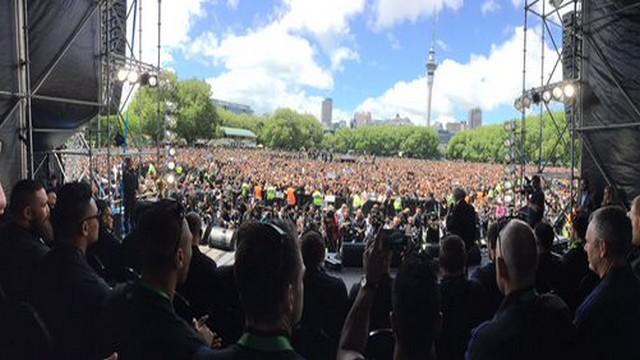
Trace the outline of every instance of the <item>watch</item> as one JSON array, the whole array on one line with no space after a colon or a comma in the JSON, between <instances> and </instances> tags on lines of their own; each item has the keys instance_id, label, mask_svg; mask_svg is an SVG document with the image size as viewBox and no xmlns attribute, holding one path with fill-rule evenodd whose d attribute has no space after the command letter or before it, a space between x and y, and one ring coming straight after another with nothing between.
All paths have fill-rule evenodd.
<instances>
[{"instance_id":1,"label":"watch","mask_svg":"<svg viewBox=\"0 0 640 360\"><path fill-rule=\"evenodd\" d=\"M373 282L368 281L366 276L363 276L361 280L360 281L360 288L363 289L368 288L373 290L377 289L378 284Z\"/></svg>"}]
</instances>

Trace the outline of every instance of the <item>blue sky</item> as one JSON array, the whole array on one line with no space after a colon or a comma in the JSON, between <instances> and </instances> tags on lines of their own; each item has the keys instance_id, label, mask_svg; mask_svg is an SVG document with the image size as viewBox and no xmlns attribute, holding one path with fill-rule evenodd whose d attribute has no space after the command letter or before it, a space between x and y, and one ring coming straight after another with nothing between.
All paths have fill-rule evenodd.
<instances>
[{"instance_id":1,"label":"blue sky","mask_svg":"<svg viewBox=\"0 0 640 360\"><path fill-rule=\"evenodd\" d=\"M468 110L476 105L483 109L485 123L494 123L518 116L511 104L520 91L522 80L523 19L522 0L251 0L163 0L163 65L176 71L179 78L204 78L211 84L215 98L251 105L259 113L265 113L284 106L319 116L321 99L328 96L334 99L334 121L351 118L356 111L371 111L374 118L383 119L398 115L408 117L417 124L425 124L427 95L424 64L431 42L432 26L435 22L436 53L439 65L434 84L433 119L442 122L466 120ZM529 82L532 86L540 81L540 53L539 24L534 21L529 36ZM154 8L145 1L143 47L145 60L155 58ZM555 57L548 42L546 48L545 73L551 70Z\"/></svg>"}]
</instances>

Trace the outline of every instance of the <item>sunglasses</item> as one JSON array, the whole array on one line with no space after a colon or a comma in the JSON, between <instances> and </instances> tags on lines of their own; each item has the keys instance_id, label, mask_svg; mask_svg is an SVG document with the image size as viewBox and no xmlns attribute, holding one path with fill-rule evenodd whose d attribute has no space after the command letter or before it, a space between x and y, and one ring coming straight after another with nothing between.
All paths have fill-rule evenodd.
<instances>
[{"instance_id":1,"label":"sunglasses","mask_svg":"<svg viewBox=\"0 0 640 360\"><path fill-rule=\"evenodd\" d=\"M92 219L99 219L102 215L103 214L102 211L98 210L96 214L91 216L86 217L80 220L79 223L84 223L82 222L88 221Z\"/></svg>"}]
</instances>

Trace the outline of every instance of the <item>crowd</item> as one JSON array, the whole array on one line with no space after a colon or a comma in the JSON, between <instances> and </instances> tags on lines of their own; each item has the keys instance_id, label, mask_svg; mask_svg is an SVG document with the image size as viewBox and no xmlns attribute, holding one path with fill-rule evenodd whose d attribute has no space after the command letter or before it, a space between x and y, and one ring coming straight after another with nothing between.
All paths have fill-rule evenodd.
<instances>
[{"instance_id":1,"label":"crowd","mask_svg":"<svg viewBox=\"0 0 640 360\"><path fill-rule=\"evenodd\" d=\"M479 193L486 202L499 204L501 176L488 165L379 159L350 163L312 160L304 155L274 152L217 150L212 155L197 149L176 154L176 182L167 185L148 161L128 162L114 173L124 179L121 192L131 230L122 241L115 228L111 205L100 199L97 187L75 181L47 190L37 181L23 180L12 186L6 215L7 200L0 188L0 358L55 359L385 359L640 359L634 338L640 324L640 197L633 200L629 213L616 206L586 206L587 198L580 196L580 209L571 220L571 247L560 255L553 251L556 240L540 178L534 176L522 221L509 214L485 218L488 262L469 271L478 243ZM362 280L348 292L343 281L328 274L323 265L327 250L338 250L347 233L365 244ZM198 249L211 223L234 228L235 264L220 267ZM407 235L425 230L424 238L435 235L436 255L407 241L396 273L390 271L394 249L388 233L399 228ZM166 199L136 203L135 196L146 186L158 186ZM443 217L441 230L429 236L430 212ZM354 194L365 194L364 199L377 198L370 206L354 204ZM406 210L412 198L427 197ZM338 206L335 200L340 197L351 200ZM300 205L305 196L310 196L309 206Z\"/></svg>"}]
</instances>

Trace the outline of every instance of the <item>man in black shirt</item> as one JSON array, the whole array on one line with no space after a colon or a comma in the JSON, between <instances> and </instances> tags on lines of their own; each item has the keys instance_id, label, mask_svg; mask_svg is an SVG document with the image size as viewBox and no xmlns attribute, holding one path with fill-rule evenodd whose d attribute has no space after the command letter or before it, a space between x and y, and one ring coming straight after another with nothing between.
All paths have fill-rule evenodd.
<instances>
[{"instance_id":1,"label":"man in black shirt","mask_svg":"<svg viewBox=\"0 0 640 360\"><path fill-rule=\"evenodd\" d=\"M293 328L301 318L303 301L303 280L305 269L297 242L295 226L288 223L276 224L251 222L241 225L237 231L237 249L235 255L234 272L240 297L246 318L246 331L237 343L221 351L207 353L201 352L195 359L241 359L245 360L260 359L303 359L293 350L289 339Z\"/></svg>"},{"instance_id":2,"label":"man in black shirt","mask_svg":"<svg viewBox=\"0 0 640 360\"><path fill-rule=\"evenodd\" d=\"M10 221L0 229L0 282L8 298L17 301L24 301L28 299L35 279L37 268L49 249L41 237L45 224L49 221L49 208L47 204L47 196L43 187L40 183L30 180L21 180L14 187L11 194L10 207Z\"/></svg>"},{"instance_id":3,"label":"man in black shirt","mask_svg":"<svg viewBox=\"0 0 640 360\"><path fill-rule=\"evenodd\" d=\"M529 225L533 228L544 218L545 204L545 196L541 186L541 179L537 174L531 178L532 192L529 196L528 203L528 221Z\"/></svg>"},{"instance_id":4,"label":"man in black shirt","mask_svg":"<svg viewBox=\"0 0 640 360\"><path fill-rule=\"evenodd\" d=\"M136 195L139 186L137 170L133 168L131 158L126 158L123 168L122 180L124 197L123 199L125 223L125 232L127 235L133 226L132 217L136 202Z\"/></svg>"},{"instance_id":5,"label":"man in black shirt","mask_svg":"<svg viewBox=\"0 0 640 360\"><path fill-rule=\"evenodd\" d=\"M583 353L580 359L640 359L640 349L635 342L640 328L640 281L635 277L627 260L632 238L632 226L623 209L610 206L599 209L593 213L587 231L585 248L589 262L589 266L601 279L599 284L576 310L575 322L578 332L578 344Z\"/></svg>"},{"instance_id":6,"label":"man in black shirt","mask_svg":"<svg viewBox=\"0 0 640 360\"><path fill-rule=\"evenodd\" d=\"M57 241L55 246L43 259L38 276L32 301L51 333L54 344L54 359L95 359L97 354L95 346L96 334L95 318L109 293L110 289L88 264L85 256L87 248L98 240L99 226L99 213L88 184L79 182L64 185L60 190L53 221Z\"/></svg>"},{"instance_id":7,"label":"man in black shirt","mask_svg":"<svg viewBox=\"0 0 640 360\"><path fill-rule=\"evenodd\" d=\"M192 257L187 278L183 285L178 286L177 291L189 301L193 313L199 318L207 314L216 294L216 286L217 280L216 271L217 265L214 260L201 252L199 247L203 232L202 227L202 220L196 213L192 212L186 215L186 219L192 236Z\"/></svg>"},{"instance_id":8,"label":"man in black shirt","mask_svg":"<svg viewBox=\"0 0 640 360\"><path fill-rule=\"evenodd\" d=\"M311 359L323 359L335 358L341 329L348 309L347 289L343 281L327 274L322 265L325 258L325 248L324 241L320 233L313 231L309 231L302 236L301 249L306 271L304 278L304 304L302 317L299 328L294 333L294 342L302 354Z\"/></svg>"},{"instance_id":9,"label":"man in black shirt","mask_svg":"<svg viewBox=\"0 0 640 360\"><path fill-rule=\"evenodd\" d=\"M596 284L598 279L593 272L589 270L589 262L584 248L586 233L589 221L586 213L580 212L574 218L571 225L572 229L570 249L562 256L560 265L561 271L555 276L560 276L561 280L561 284L559 294L567 304L573 313L593 288L589 288L583 289L582 286L586 286L589 282L584 280L587 278L596 277Z\"/></svg>"},{"instance_id":10,"label":"man in black shirt","mask_svg":"<svg viewBox=\"0 0 640 360\"><path fill-rule=\"evenodd\" d=\"M552 226L548 223L543 221L537 224L534 231L538 250L538 267L536 275L536 290L540 293L544 293L552 291L558 292L560 285L560 257L550 252L555 238L555 233Z\"/></svg>"},{"instance_id":11,"label":"man in black shirt","mask_svg":"<svg viewBox=\"0 0 640 360\"><path fill-rule=\"evenodd\" d=\"M493 359L569 359L572 350L574 332L569 310L559 297L549 294L539 295L535 290L535 278L537 262L537 248L533 232L527 224L519 220L512 220L499 235L496 254L497 278L499 287L505 296L505 300L492 320L484 323L473 330L466 355L466 360Z\"/></svg>"},{"instance_id":12,"label":"man in black shirt","mask_svg":"<svg viewBox=\"0 0 640 360\"><path fill-rule=\"evenodd\" d=\"M184 210L179 203L168 200L161 200L150 207L143 215L137 230L141 241L143 270L141 280L117 288L108 300L104 310L101 322L103 331L100 349L104 356L114 352L118 353L118 359L190 359L199 351L204 351L212 345L213 335L203 323L206 319L195 320L193 327L180 318L174 311L173 303L176 286L186 280L192 254L191 234L184 216Z\"/></svg>"},{"instance_id":13,"label":"man in black shirt","mask_svg":"<svg viewBox=\"0 0 640 360\"><path fill-rule=\"evenodd\" d=\"M486 302L486 311L485 320L491 319L500 306L504 297L498 287L496 277L496 267L495 263L496 253L496 245L498 236L500 231L506 224L508 220L504 219L489 225L487 233L487 238L490 262L476 269L472 274L470 278L480 284L484 290Z\"/></svg>"},{"instance_id":14,"label":"man in black shirt","mask_svg":"<svg viewBox=\"0 0 640 360\"><path fill-rule=\"evenodd\" d=\"M470 336L471 330L481 323L486 317L485 295L481 286L477 283L466 279L466 256L464 243L460 237L455 235L449 235L442 239L440 247L439 261L442 277L439 287L441 295L441 301L443 318L442 331L441 335L436 342L437 356L438 360L463 360Z\"/></svg>"},{"instance_id":15,"label":"man in black shirt","mask_svg":"<svg viewBox=\"0 0 640 360\"><path fill-rule=\"evenodd\" d=\"M468 253L475 247L477 214L473 206L467 203L465 199L466 195L465 191L457 187L454 191L454 198L456 203L446 220L447 232L453 234L460 236L463 240Z\"/></svg>"}]
</instances>

